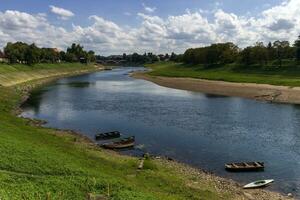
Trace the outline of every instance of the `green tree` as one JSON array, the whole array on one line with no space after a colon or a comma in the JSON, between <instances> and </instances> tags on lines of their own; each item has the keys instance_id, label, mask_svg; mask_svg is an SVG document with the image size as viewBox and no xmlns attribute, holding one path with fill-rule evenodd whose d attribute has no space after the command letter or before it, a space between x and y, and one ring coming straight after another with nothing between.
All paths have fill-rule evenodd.
<instances>
[{"instance_id":1,"label":"green tree","mask_svg":"<svg viewBox=\"0 0 300 200\"><path fill-rule=\"evenodd\" d=\"M253 61L251 57L252 47L246 47L245 50L244 48L240 54L240 62L246 65L249 65L253 63Z\"/></svg>"},{"instance_id":2,"label":"green tree","mask_svg":"<svg viewBox=\"0 0 300 200\"><path fill-rule=\"evenodd\" d=\"M74 53L66 53L65 56L65 61L68 62L78 62L79 60Z\"/></svg>"},{"instance_id":3,"label":"green tree","mask_svg":"<svg viewBox=\"0 0 300 200\"><path fill-rule=\"evenodd\" d=\"M195 63L195 50L192 48L188 49L187 49L183 55L183 61L186 63L191 63L189 64L194 63Z\"/></svg>"},{"instance_id":4,"label":"green tree","mask_svg":"<svg viewBox=\"0 0 300 200\"><path fill-rule=\"evenodd\" d=\"M252 49L251 56L251 60L252 58L254 63L259 63L261 65L267 64L268 60L268 50L264 45L262 42L257 42L253 48Z\"/></svg>"},{"instance_id":5,"label":"green tree","mask_svg":"<svg viewBox=\"0 0 300 200\"><path fill-rule=\"evenodd\" d=\"M20 42L12 43L8 42L4 49L5 56L6 55L10 63L25 63L25 53L27 49L28 45L25 43Z\"/></svg>"},{"instance_id":6,"label":"green tree","mask_svg":"<svg viewBox=\"0 0 300 200\"><path fill-rule=\"evenodd\" d=\"M25 62L30 65L34 64L39 62L40 55L40 51L38 47L33 43L34 44L29 45L26 49L25 53L24 57L25 55Z\"/></svg>"},{"instance_id":7,"label":"green tree","mask_svg":"<svg viewBox=\"0 0 300 200\"><path fill-rule=\"evenodd\" d=\"M90 62L95 62L96 61L95 52L90 50L90 51L87 52L87 61Z\"/></svg>"},{"instance_id":8,"label":"green tree","mask_svg":"<svg viewBox=\"0 0 300 200\"><path fill-rule=\"evenodd\" d=\"M295 56L297 61L300 62L300 35L299 35L297 40L295 41L294 46L296 49L295 48L296 53L295 51Z\"/></svg>"},{"instance_id":9,"label":"green tree","mask_svg":"<svg viewBox=\"0 0 300 200\"><path fill-rule=\"evenodd\" d=\"M284 58L284 54L285 52L290 46L288 41L280 41L278 40L274 42L273 45L276 50L276 57L279 63L279 66L282 67L282 59Z\"/></svg>"},{"instance_id":10,"label":"green tree","mask_svg":"<svg viewBox=\"0 0 300 200\"><path fill-rule=\"evenodd\" d=\"M170 57L170 61L175 61L177 57L177 55L173 52L172 52Z\"/></svg>"},{"instance_id":11,"label":"green tree","mask_svg":"<svg viewBox=\"0 0 300 200\"><path fill-rule=\"evenodd\" d=\"M73 43L71 46L72 47L67 48L66 56L67 60L67 61L72 62L77 62L82 58L83 58L87 59L87 55L85 51L83 50L83 46L81 46L78 44Z\"/></svg>"}]
</instances>

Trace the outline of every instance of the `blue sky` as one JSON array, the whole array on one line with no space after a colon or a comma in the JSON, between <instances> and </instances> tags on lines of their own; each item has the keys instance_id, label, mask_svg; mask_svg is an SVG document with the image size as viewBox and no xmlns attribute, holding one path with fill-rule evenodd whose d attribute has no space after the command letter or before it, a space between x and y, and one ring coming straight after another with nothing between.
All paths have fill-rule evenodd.
<instances>
[{"instance_id":1,"label":"blue sky","mask_svg":"<svg viewBox=\"0 0 300 200\"><path fill-rule=\"evenodd\" d=\"M11 10L16 10L29 13L49 13L50 15L49 5L52 5L70 10L76 15L72 21L73 22L82 25L86 25L90 22L86 19L91 15L96 15L104 17L106 19L111 20L119 24L123 24L127 25L136 26L139 22L135 14L144 10L143 5L156 8L155 12L157 16L165 17L172 15L179 15L183 13L188 9L191 11L198 11L199 9L206 10L212 10L217 6L227 12L232 12L238 15L243 15L250 11L253 16L259 14L263 10L278 4L282 2L282 0L244 0L240 1L236 0L225 0L221 1L211 0L153 0L144 1L136 0L62 0L26 0L26 4L21 0L1 0L0 11ZM125 12L132 14L131 16L124 15ZM55 21L53 15L51 20Z\"/></svg>"},{"instance_id":2,"label":"blue sky","mask_svg":"<svg viewBox=\"0 0 300 200\"><path fill-rule=\"evenodd\" d=\"M296 29L298 21L297 17L300 10L298 0L220 0L216 1L200 0L141 0L66 0L62 1L56 0L28 0L24 1L18 0L0 0L0 39L0 46L4 46L7 42L21 40L25 42L33 42L43 46L57 46L63 50L71 42L79 42L101 54L112 54L137 51L169 52L171 51L180 52L189 47L206 45L215 42L224 42L231 41L243 46L252 44L260 40L265 42L276 39L285 40L294 40L300 30Z\"/></svg>"}]
</instances>

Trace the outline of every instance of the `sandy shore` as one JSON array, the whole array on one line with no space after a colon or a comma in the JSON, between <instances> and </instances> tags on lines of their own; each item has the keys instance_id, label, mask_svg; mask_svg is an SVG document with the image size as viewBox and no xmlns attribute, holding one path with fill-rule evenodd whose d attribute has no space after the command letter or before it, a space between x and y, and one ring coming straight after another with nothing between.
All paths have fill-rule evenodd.
<instances>
[{"instance_id":1,"label":"sandy shore","mask_svg":"<svg viewBox=\"0 0 300 200\"><path fill-rule=\"evenodd\" d=\"M133 76L131 77L147 80L155 83L162 86L179 89L205 93L219 95L240 97L253 99L273 102L282 103L300 104L300 87L277 86L265 84L245 83L236 83L220 81L215 81L199 79L189 78L164 77L158 76L150 76L146 74L142 73L136 73L131 75Z\"/></svg>"}]
</instances>

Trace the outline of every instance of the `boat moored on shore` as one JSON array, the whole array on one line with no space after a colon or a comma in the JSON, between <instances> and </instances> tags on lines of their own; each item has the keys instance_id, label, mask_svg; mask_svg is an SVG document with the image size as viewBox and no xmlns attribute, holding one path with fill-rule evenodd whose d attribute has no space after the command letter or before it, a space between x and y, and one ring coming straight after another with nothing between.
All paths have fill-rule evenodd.
<instances>
[{"instance_id":1,"label":"boat moored on shore","mask_svg":"<svg viewBox=\"0 0 300 200\"><path fill-rule=\"evenodd\" d=\"M238 163L229 163L225 164L225 169L229 171L237 172L248 171L263 171L264 169L264 162L242 162Z\"/></svg>"},{"instance_id":2,"label":"boat moored on shore","mask_svg":"<svg viewBox=\"0 0 300 200\"><path fill-rule=\"evenodd\" d=\"M100 133L96 134L95 137L96 140L107 140L111 139L118 138L122 135L121 134L119 131L110 131L112 132Z\"/></svg>"},{"instance_id":3,"label":"boat moored on shore","mask_svg":"<svg viewBox=\"0 0 300 200\"><path fill-rule=\"evenodd\" d=\"M131 137L121 139L121 140L114 142L106 143L99 145L102 147L108 149L121 149L134 147L135 141L135 136L131 136Z\"/></svg>"},{"instance_id":4,"label":"boat moored on shore","mask_svg":"<svg viewBox=\"0 0 300 200\"><path fill-rule=\"evenodd\" d=\"M273 182L275 181L272 179L267 179L265 180L260 180L253 182L250 183L245 185L245 186L242 187L245 189L250 189L259 188L267 186Z\"/></svg>"}]
</instances>

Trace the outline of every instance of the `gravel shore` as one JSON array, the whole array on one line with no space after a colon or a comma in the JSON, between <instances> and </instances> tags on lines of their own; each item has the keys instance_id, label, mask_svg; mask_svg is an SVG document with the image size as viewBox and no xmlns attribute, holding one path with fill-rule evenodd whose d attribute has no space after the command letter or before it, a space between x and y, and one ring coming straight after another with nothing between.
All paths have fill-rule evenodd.
<instances>
[{"instance_id":1,"label":"gravel shore","mask_svg":"<svg viewBox=\"0 0 300 200\"><path fill-rule=\"evenodd\" d=\"M222 178L210 173L202 171L202 170L190 167L190 166L174 161L170 161L166 159L156 159L165 166L177 171L180 173L185 174L187 177L192 176L193 180L186 183L189 187L196 188L200 185L207 184L214 187L219 194L230 193L234 198L231 200L288 200L295 199L292 197L284 196L281 194L267 190L263 189L252 189L244 190L241 185L234 181L229 179Z\"/></svg>"}]
</instances>

